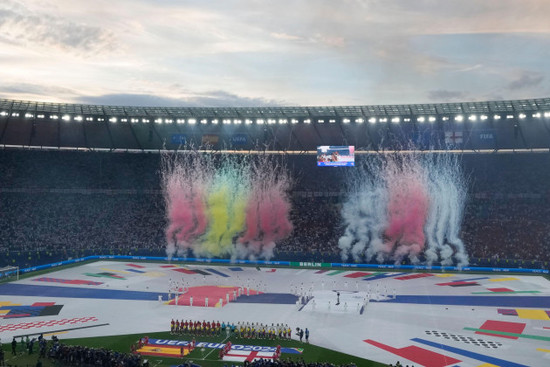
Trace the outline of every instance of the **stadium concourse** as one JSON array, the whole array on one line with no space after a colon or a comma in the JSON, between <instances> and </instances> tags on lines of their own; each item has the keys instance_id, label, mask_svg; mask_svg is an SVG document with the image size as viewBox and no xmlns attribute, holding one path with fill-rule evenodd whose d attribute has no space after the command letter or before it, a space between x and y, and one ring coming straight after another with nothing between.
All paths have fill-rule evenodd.
<instances>
[{"instance_id":1,"label":"stadium concourse","mask_svg":"<svg viewBox=\"0 0 550 367\"><path fill-rule=\"evenodd\" d=\"M172 319L219 321L225 323L245 322L270 324L283 324L310 330L309 341L319 346L388 364L399 360L403 364L432 367L455 366L498 366L507 367L530 366L547 366L550 360L550 281L540 276L450 273L404 273L361 270L313 269L202 265L117 261L97 261L0 285L0 331L3 341L26 335L57 335L59 339L168 331ZM196 344L207 349L213 345ZM161 345L167 341L152 341Z\"/></svg>"}]
</instances>

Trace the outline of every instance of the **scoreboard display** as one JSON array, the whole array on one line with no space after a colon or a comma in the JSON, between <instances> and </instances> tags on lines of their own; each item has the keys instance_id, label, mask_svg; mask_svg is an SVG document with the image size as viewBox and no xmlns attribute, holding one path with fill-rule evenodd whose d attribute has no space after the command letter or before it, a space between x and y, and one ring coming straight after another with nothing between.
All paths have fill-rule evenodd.
<instances>
[{"instance_id":1,"label":"scoreboard display","mask_svg":"<svg viewBox=\"0 0 550 367\"><path fill-rule=\"evenodd\" d=\"M334 167L349 166L355 166L354 151L354 146L317 146L317 166L330 166Z\"/></svg>"}]
</instances>

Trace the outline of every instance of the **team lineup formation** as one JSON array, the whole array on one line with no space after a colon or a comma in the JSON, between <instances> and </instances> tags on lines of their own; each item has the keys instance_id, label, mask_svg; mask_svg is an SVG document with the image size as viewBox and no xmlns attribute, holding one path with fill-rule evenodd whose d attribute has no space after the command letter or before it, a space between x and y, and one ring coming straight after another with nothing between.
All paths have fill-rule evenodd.
<instances>
[{"instance_id":1,"label":"team lineup formation","mask_svg":"<svg viewBox=\"0 0 550 367\"><path fill-rule=\"evenodd\" d=\"M176 320L172 319L170 323L170 333L173 335L181 335L190 334L196 336L218 336L223 334L227 337L233 336L244 339L283 339L290 340L292 335L292 330L287 324L283 325L278 323L269 325L257 322L238 322L235 324L216 321L208 321ZM297 327L297 335L305 336L306 343L309 338L309 331L307 328L303 331Z\"/></svg>"}]
</instances>

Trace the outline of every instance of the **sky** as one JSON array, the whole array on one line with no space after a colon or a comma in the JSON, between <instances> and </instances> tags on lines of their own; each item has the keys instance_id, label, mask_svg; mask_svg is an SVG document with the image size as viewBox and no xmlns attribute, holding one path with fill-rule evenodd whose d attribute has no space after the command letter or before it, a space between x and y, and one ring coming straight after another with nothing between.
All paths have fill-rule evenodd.
<instances>
[{"instance_id":1,"label":"sky","mask_svg":"<svg viewBox=\"0 0 550 367\"><path fill-rule=\"evenodd\" d=\"M480 101L550 97L550 1L546 0L136 0L1 0L0 5L0 98L65 103L147 106L303 106L404 104Z\"/></svg>"}]
</instances>

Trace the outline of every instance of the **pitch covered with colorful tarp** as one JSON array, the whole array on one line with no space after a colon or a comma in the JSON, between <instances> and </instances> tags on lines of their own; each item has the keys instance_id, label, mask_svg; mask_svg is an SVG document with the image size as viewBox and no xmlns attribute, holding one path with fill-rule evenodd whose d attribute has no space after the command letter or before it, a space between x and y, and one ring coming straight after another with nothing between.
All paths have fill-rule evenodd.
<instances>
[{"instance_id":1,"label":"pitch covered with colorful tarp","mask_svg":"<svg viewBox=\"0 0 550 367\"><path fill-rule=\"evenodd\" d=\"M335 351L384 363L434 367L495 365L503 367L546 366L550 356L550 281L541 276L515 274L437 273L433 268L427 273L396 271L389 269L367 270L356 268L335 268L321 273L320 268L274 268L275 264L257 264L253 268L240 261L220 267L215 261L200 263L135 262L139 259L107 260L83 264L53 272L47 275L40 274L0 285L0 314L2 341L23 335L49 335L63 333L64 339L125 334L146 334L169 331L171 319L218 322L222 324L262 323L266 325L289 324L293 341L281 344L301 347L296 329L309 330L309 343ZM229 305L217 308L196 304L178 307L168 302L168 288L175 282L190 296L200 289L211 300L220 298L216 291L231 290ZM228 358L250 359L272 355L276 348L263 346L261 340L237 339L222 332L218 341L240 342L225 353ZM153 356L170 356L176 360L187 351L188 341L170 340L179 336L153 340L140 352ZM205 350L204 355L217 356L227 342L211 343L200 341L195 346ZM282 348L282 357L300 357L300 348ZM247 289L259 290L260 294L247 294ZM179 337L189 340L193 337L185 334ZM87 274L104 275L99 279ZM237 300L231 298L236 288ZM303 357L308 360L307 350Z\"/></svg>"}]
</instances>

